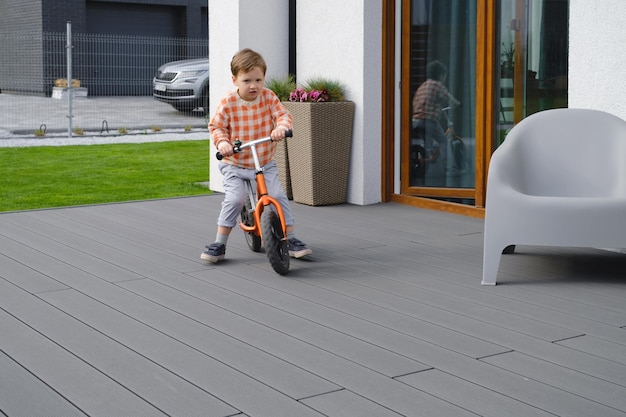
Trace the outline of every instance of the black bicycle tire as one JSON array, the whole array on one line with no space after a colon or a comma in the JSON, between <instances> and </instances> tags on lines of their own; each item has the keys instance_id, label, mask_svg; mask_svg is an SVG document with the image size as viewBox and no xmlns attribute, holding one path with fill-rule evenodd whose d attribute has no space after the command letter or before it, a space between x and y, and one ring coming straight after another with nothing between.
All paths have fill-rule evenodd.
<instances>
[{"instance_id":1,"label":"black bicycle tire","mask_svg":"<svg viewBox=\"0 0 626 417\"><path fill-rule=\"evenodd\" d=\"M264 211L261 216L261 226L265 251L271 266L275 272L281 275L285 275L288 273L290 260L287 241L284 236L280 219L275 211L268 207Z\"/></svg>"},{"instance_id":2,"label":"black bicycle tire","mask_svg":"<svg viewBox=\"0 0 626 417\"><path fill-rule=\"evenodd\" d=\"M247 197L241 212L241 222L247 226L254 226L254 217L252 214L252 205L249 197ZM249 248L254 252L260 252L261 250L262 242L261 237L254 233L244 231L246 242Z\"/></svg>"}]
</instances>

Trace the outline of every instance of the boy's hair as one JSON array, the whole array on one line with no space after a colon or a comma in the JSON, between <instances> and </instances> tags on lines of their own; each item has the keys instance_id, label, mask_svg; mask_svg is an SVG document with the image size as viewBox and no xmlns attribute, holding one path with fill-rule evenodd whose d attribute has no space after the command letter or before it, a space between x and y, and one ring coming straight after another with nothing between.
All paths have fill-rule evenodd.
<instances>
[{"instance_id":1,"label":"boy's hair","mask_svg":"<svg viewBox=\"0 0 626 417\"><path fill-rule=\"evenodd\" d=\"M265 62L262 56L258 53L248 48L246 48L237 52L233 57L231 61L231 71L232 75L236 77L240 72L246 73L251 71L255 66L261 69L264 75L265 75L267 67Z\"/></svg>"},{"instance_id":2,"label":"boy's hair","mask_svg":"<svg viewBox=\"0 0 626 417\"><path fill-rule=\"evenodd\" d=\"M427 77L428 79L439 80L441 76L447 74L447 70L445 66L439 61L433 61L427 65Z\"/></svg>"}]
</instances>

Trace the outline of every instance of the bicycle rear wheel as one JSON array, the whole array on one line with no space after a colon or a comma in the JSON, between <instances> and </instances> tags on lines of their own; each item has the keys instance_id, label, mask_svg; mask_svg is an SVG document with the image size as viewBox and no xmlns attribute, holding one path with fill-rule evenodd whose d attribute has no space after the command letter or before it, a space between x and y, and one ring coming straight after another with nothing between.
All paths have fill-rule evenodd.
<instances>
[{"instance_id":1,"label":"bicycle rear wheel","mask_svg":"<svg viewBox=\"0 0 626 417\"><path fill-rule=\"evenodd\" d=\"M254 226L254 217L252 209L252 205L249 197L247 197L241 212L241 221L244 225L249 226ZM245 238L248 245L251 250L255 252L261 252L261 237L252 232L248 232L244 231Z\"/></svg>"},{"instance_id":2,"label":"bicycle rear wheel","mask_svg":"<svg viewBox=\"0 0 626 417\"><path fill-rule=\"evenodd\" d=\"M281 275L285 275L289 270L290 256L289 258L288 244L283 232L281 222L277 213L269 205L263 212L261 218L261 226L266 255L274 271Z\"/></svg>"}]
</instances>

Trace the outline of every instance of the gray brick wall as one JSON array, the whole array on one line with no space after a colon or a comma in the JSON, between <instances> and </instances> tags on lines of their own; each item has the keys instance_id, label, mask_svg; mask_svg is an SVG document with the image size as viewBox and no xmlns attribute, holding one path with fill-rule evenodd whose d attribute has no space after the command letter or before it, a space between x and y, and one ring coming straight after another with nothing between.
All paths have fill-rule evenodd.
<instances>
[{"instance_id":1,"label":"gray brick wall","mask_svg":"<svg viewBox=\"0 0 626 417\"><path fill-rule=\"evenodd\" d=\"M41 23L42 10L40 1L0 0L0 90L5 92L17 89L31 92L35 92L40 90L42 74L42 68L41 64L43 47L41 39L42 27Z\"/></svg>"},{"instance_id":2,"label":"gray brick wall","mask_svg":"<svg viewBox=\"0 0 626 417\"><path fill-rule=\"evenodd\" d=\"M0 0L0 33L41 33L42 29L42 9L41 0L32 1L14 0Z\"/></svg>"}]
</instances>

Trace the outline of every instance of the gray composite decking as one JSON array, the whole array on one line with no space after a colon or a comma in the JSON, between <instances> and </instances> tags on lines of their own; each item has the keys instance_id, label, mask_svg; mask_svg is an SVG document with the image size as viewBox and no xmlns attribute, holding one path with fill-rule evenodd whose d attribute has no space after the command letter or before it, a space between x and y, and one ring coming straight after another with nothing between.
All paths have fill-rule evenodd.
<instances>
[{"instance_id":1,"label":"gray composite decking","mask_svg":"<svg viewBox=\"0 0 626 417\"><path fill-rule=\"evenodd\" d=\"M314 250L313 257L292 261L290 273L284 277L273 272L264 254L250 252L240 231L234 230L224 263L211 266L198 258L205 244L212 242L221 195L0 214L0 415L13 417L126 416L304 416L362 417L413 416L522 416L610 417L626 415L626 255L595 249L520 247L516 254L503 256L497 287L481 287L483 220L394 204L311 207L293 203L298 236Z\"/></svg>"}]
</instances>

